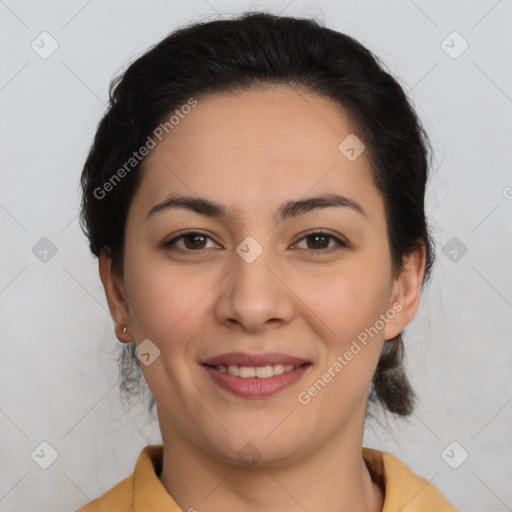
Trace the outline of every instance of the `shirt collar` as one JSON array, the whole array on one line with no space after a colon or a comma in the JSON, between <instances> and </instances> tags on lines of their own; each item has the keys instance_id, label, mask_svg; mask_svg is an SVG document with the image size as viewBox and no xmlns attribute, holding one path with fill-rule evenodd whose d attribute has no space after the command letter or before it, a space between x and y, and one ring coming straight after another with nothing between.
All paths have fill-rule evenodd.
<instances>
[{"instance_id":1,"label":"shirt collar","mask_svg":"<svg viewBox=\"0 0 512 512\"><path fill-rule=\"evenodd\" d=\"M134 497L133 507L135 512L149 512L153 511L182 512L158 478L162 468L163 452L163 444L146 446L142 451L139 456L133 473Z\"/></svg>"}]
</instances>

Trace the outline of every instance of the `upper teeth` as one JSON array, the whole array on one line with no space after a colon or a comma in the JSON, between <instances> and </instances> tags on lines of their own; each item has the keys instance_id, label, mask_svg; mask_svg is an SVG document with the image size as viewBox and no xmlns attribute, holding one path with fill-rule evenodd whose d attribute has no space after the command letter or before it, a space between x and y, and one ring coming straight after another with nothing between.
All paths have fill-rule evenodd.
<instances>
[{"instance_id":1,"label":"upper teeth","mask_svg":"<svg viewBox=\"0 0 512 512\"><path fill-rule=\"evenodd\" d=\"M238 376L242 378L267 378L290 371L294 369L294 365L286 365L279 364L275 365L270 365L259 367L251 367L231 365L227 366L215 366L216 369L221 372L226 372L232 375Z\"/></svg>"}]
</instances>

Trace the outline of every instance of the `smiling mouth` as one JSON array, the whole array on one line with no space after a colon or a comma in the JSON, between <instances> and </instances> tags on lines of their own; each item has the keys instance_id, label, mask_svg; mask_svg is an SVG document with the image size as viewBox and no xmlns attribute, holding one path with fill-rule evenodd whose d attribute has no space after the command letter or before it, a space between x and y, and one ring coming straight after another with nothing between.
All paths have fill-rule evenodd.
<instances>
[{"instance_id":1,"label":"smiling mouth","mask_svg":"<svg viewBox=\"0 0 512 512\"><path fill-rule=\"evenodd\" d=\"M244 379L254 378L265 379L293 371L299 368L301 368L312 365L307 362L300 365L287 365L279 364L260 366L257 367L230 365L229 366L204 364L202 365L213 369L221 373L226 373L230 375Z\"/></svg>"}]
</instances>

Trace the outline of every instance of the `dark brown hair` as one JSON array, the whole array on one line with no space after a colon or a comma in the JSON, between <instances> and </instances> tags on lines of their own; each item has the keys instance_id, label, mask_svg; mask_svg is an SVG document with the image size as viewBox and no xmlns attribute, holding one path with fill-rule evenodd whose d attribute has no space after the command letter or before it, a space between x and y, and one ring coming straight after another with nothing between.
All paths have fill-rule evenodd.
<instances>
[{"instance_id":1,"label":"dark brown hair","mask_svg":"<svg viewBox=\"0 0 512 512\"><path fill-rule=\"evenodd\" d=\"M431 152L428 137L403 89L373 54L349 35L324 27L317 20L280 16L262 12L240 14L236 18L194 23L176 30L137 59L110 84L110 106L99 124L81 176L82 196L80 223L89 241L90 250L96 257L104 247L110 252L114 270L122 277L125 224L128 208L143 175L144 159L127 169L126 164L136 150L142 147L157 127L167 120L173 111L190 100L209 93L248 89L269 84L277 84L306 89L335 101L345 108L359 138L364 142L371 164L372 179L384 199L392 264L395 275L402 269L403 258L422 245L426 248L424 283L429 279L434 256L424 209L424 199ZM380 403L384 409L401 416L412 414L416 398L403 365L404 346L400 335L385 342L369 393L369 402ZM144 384L132 342L120 356L123 396L128 400ZM126 173L105 192L105 185L123 165ZM150 396L150 410L156 405Z\"/></svg>"}]
</instances>

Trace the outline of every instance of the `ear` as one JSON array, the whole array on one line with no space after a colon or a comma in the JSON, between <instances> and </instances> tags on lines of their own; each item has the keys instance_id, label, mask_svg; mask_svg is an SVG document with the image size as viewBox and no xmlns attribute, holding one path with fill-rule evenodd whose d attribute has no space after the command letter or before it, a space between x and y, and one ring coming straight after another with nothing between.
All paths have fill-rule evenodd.
<instances>
[{"instance_id":1,"label":"ear","mask_svg":"<svg viewBox=\"0 0 512 512\"><path fill-rule=\"evenodd\" d=\"M112 261L109 250L105 248L101 250L98 260L99 264L99 273L105 292L110 312L114 322L115 334L119 341L127 343L133 341L133 337L131 333L129 307L126 298L123 281L122 277L115 273L112 268ZM126 325L126 331L124 334L123 329Z\"/></svg>"},{"instance_id":2,"label":"ear","mask_svg":"<svg viewBox=\"0 0 512 512\"><path fill-rule=\"evenodd\" d=\"M423 245L404 258L403 268L397 277L394 278L391 297L392 299L389 305L389 309L397 312L394 316L386 325L384 332L384 336L386 340L395 338L413 319L419 306L421 296L422 282L425 269L426 255L425 245Z\"/></svg>"}]
</instances>

